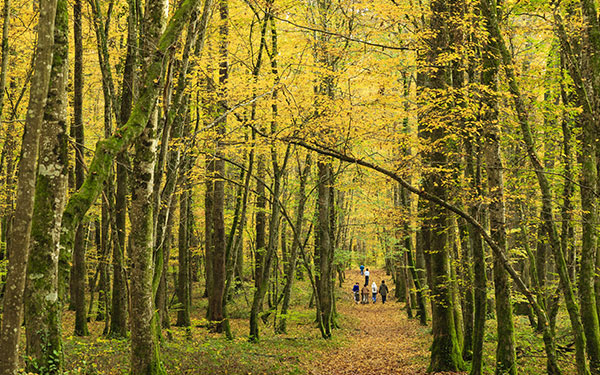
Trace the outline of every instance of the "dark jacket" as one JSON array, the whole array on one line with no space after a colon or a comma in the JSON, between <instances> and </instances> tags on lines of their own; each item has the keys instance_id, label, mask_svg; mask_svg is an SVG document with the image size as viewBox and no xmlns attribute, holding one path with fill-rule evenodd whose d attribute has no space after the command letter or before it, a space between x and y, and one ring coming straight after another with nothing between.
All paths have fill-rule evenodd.
<instances>
[{"instance_id":1,"label":"dark jacket","mask_svg":"<svg viewBox=\"0 0 600 375\"><path fill-rule=\"evenodd\" d=\"M379 288L379 294L383 295L387 295L388 291L388 289L387 284L383 283L382 283Z\"/></svg>"}]
</instances>

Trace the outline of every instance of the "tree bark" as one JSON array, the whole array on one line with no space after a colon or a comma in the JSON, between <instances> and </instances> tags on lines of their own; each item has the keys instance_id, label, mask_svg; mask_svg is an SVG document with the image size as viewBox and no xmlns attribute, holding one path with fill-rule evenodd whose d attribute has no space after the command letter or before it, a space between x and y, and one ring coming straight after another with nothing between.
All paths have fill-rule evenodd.
<instances>
[{"instance_id":1,"label":"tree bark","mask_svg":"<svg viewBox=\"0 0 600 375\"><path fill-rule=\"evenodd\" d=\"M180 305L177 315L176 326L189 327L191 324L190 311L191 306L190 293L190 287L191 283L190 276L190 252L189 247L190 241L189 224L188 220L190 211L189 207L191 191L191 183L189 175L189 156L184 156L185 159L182 171L182 179L179 210L179 235L178 246L179 252L178 256L179 262L179 267L177 291L178 301Z\"/></svg>"},{"instance_id":2,"label":"tree bark","mask_svg":"<svg viewBox=\"0 0 600 375\"><path fill-rule=\"evenodd\" d=\"M488 206L491 236L501 249L506 253L506 227L503 168L500 149L500 128L498 123L497 76L500 63L497 54L498 47L494 38L485 42L482 52L482 83L484 87L482 94L484 144L484 155L486 163L487 176L490 202ZM497 333L496 362L496 374L517 374L513 316L511 300L511 287L507 273L502 266L502 260L495 255L493 265L494 287L496 303ZM490 19L495 16L496 8L495 1L484 0L481 4L481 13L488 29L492 28Z\"/></svg>"},{"instance_id":3,"label":"tree bark","mask_svg":"<svg viewBox=\"0 0 600 375\"><path fill-rule=\"evenodd\" d=\"M557 268L572 326L575 335L575 339L578 373L583 374L588 372L587 365L584 359L586 335L587 337L588 354L592 363L591 367L600 371L598 364L600 358L598 324L595 324L595 330L590 326L589 334L584 332L579 315L579 309L576 303L573 290L569 276L563 249L561 248L553 215L552 202L552 194L548 180L544 172L544 167L536 155L535 146L527 116L527 112L516 79L511 56L506 46L499 27L498 20L496 2L492 0L484 3L488 8L489 31L492 38L496 41L497 51L502 60L509 85L509 90L513 97L514 104L530 161L535 171L539 187L542 194L542 213ZM556 360L556 351L553 334L544 326L544 339L547 358L547 368L550 373L558 373L559 369ZM590 300L594 306L592 312L596 317L589 323L593 326L598 320L593 299L593 292L592 290ZM582 277L586 280L584 274L591 277L589 288L593 288L593 264L589 276L582 270ZM580 282L580 294L587 295L585 291L587 286ZM586 311L582 301L582 314Z\"/></svg>"},{"instance_id":4,"label":"tree bark","mask_svg":"<svg viewBox=\"0 0 600 375\"><path fill-rule=\"evenodd\" d=\"M27 273L25 305L26 337L27 341L28 371L49 374L59 374L62 368L61 317L61 306L58 296L58 261L61 218L66 200L68 159L67 136L67 108L68 102L66 89L68 78L68 5L66 0L58 0L57 5L54 34L54 50L50 83L41 133L40 154L44 156L39 162L35 193L35 200L32 220L31 243Z\"/></svg>"},{"instance_id":5,"label":"tree bark","mask_svg":"<svg viewBox=\"0 0 600 375\"><path fill-rule=\"evenodd\" d=\"M6 289L3 301L3 309L4 313L0 330L0 350L3 354L0 358L0 375L12 375L16 373L18 361L18 344L23 312L23 301L29 252L37 166L38 148L45 107L49 88L50 72L52 64L54 40L54 23L56 12L57 0L40 0L40 14L38 22L35 66L30 91L30 97L22 143L15 203L15 215L7 251L9 258L6 282Z\"/></svg>"},{"instance_id":6,"label":"tree bark","mask_svg":"<svg viewBox=\"0 0 600 375\"><path fill-rule=\"evenodd\" d=\"M291 295L291 291L296 272L296 266L298 258L298 251L300 245L298 241L293 241L291 247L285 273L285 284L282 292L283 298L279 323L277 330L278 333L285 333L287 329L287 317ZM309 152L305 158L304 168L298 168L299 183L298 198L298 206L296 210L296 214L294 228L298 237L302 238L304 215L305 207L307 198L306 195L306 185L311 169L311 157Z\"/></svg>"},{"instance_id":7,"label":"tree bark","mask_svg":"<svg viewBox=\"0 0 600 375\"><path fill-rule=\"evenodd\" d=\"M208 320L214 323L213 329L217 332L223 332L223 322L225 318L223 308L223 300L226 277L226 245L224 215L224 190L225 162L220 158L223 154L222 147L223 137L226 133L227 119L225 115L216 125L217 137L215 148L215 159L211 161L210 167L212 188L211 194L212 198L210 220L212 224L211 252L207 262L211 264L211 284L208 292L210 313ZM219 0L218 6L221 23L219 29L219 71L220 99L217 104L217 112L222 115L227 111L227 92L225 86L228 79L229 67L228 61L229 21L229 0Z\"/></svg>"},{"instance_id":8,"label":"tree bark","mask_svg":"<svg viewBox=\"0 0 600 375\"><path fill-rule=\"evenodd\" d=\"M456 331L450 274L449 253L451 245L448 241L448 212L444 210L438 211L430 204L426 204L422 231L425 256L429 261L430 286L431 292L433 342L431 350L431 359L428 372L445 371L458 371L464 368L460 345ZM428 65L436 66L441 53L452 48L449 31L450 13L451 8L456 6L455 2L450 3L435 0L430 3L431 14L428 26L433 33L428 42L426 60ZM433 126L429 122L437 116L431 112L431 119L426 115L422 117L419 126L419 135L428 145L439 143L435 148L423 156L425 165L444 166L448 163L444 147L444 139L447 134L443 127ZM450 83L450 69L441 67L428 72L427 91L420 90L421 95L432 95L431 100L438 100ZM424 177L423 190L444 200L448 196L441 172L430 172ZM436 111L444 111L443 107Z\"/></svg>"},{"instance_id":9,"label":"tree bark","mask_svg":"<svg viewBox=\"0 0 600 375\"><path fill-rule=\"evenodd\" d=\"M122 338L127 336L127 312L128 302L126 268L125 263L126 229L128 178L129 157L123 152L117 155L115 205L115 229L116 235L113 239L113 274L112 297L112 309L110 336L116 338ZM137 40L138 8L136 0L128 0L128 12L127 51L123 75L123 80L121 93L120 114L119 118L121 122L118 126L123 126L129 119L134 98L137 79L136 69L137 65Z\"/></svg>"},{"instance_id":10,"label":"tree bark","mask_svg":"<svg viewBox=\"0 0 600 375\"><path fill-rule=\"evenodd\" d=\"M132 180L133 184L130 215L132 240L131 245L131 308L130 312L131 332L131 369L133 375L161 374L166 373L160 361L160 350L158 346L159 327L158 314L154 313L154 295L153 280L154 274L153 251L154 247L153 190L158 132L157 127L157 114L154 102L144 129L135 142L135 152L133 162ZM164 0L147 1L143 23L143 38L140 45L142 67L151 67L152 53L163 31L168 11L168 3ZM155 84L162 85L162 78ZM147 77L151 74L148 70Z\"/></svg>"},{"instance_id":11,"label":"tree bark","mask_svg":"<svg viewBox=\"0 0 600 375\"><path fill-rule=\"evenodd\" d=\"M74 38L75 42L74 83L74 118L72 131L75 139L75 188L79 189L82 185L85 178L84 151L83 102L83 56L81 14L81 0L76 0L74 6ZM85 294L85 286L86 274L84 229L82 225L77 225L75 230L74 251L70 285L71 287L72 304L75 310L75 322L74 333L78 336L85 336L89 335L87 324L87 318ZM59 288L61 288L60 279L59 281Z\"/></svg>"}]
</instances>

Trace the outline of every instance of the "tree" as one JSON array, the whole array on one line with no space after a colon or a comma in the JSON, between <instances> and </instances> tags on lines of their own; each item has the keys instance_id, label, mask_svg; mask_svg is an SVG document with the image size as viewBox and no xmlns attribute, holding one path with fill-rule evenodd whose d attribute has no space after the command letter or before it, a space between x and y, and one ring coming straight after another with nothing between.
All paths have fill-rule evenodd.
<instances>
[{"instance_id":1,"label":"tree","mask_svg":"<svg viewBox=\"0 0 600 375\"><path fill-rule=\"evenodd\" d=\"M19 167L15 204L16 204L14 221L10 234L11 240L7 248L9 262L6 282L7 286L3 301L3 309L4 313L0 330L0 350L3 354L0 358L0 375L12 375L16 373L18 360L18 342L22 320L23 308L22 300L24 293L30 242L38 152L38 148L46 101L48 93L54 48L54 27L57 5L57 0L40 0L40 14L38 25L35 66L31 83L29 104L28 108Z\"/></svg>"},{"instance_id":2,"label":"tree","mask_svg":"<svg viewBox=\"0 0 600 375\"><path fill-rule=\"evenodd\" d=\"M58 262L61 216L66 202L68 157L67 148L67 94L66 90L68 79L68 5L66 1L60 0L57 4L54 33L54 51L51 72L51 78L41 132L40 154L35 191L35 201L32 219L31 246L28 263L25 299L25 312L27 347L27 354L31 359L27 366L30 372L61 373L62 364L61 325L61 303L58 297Z\"/></svg>"}]
</instances>

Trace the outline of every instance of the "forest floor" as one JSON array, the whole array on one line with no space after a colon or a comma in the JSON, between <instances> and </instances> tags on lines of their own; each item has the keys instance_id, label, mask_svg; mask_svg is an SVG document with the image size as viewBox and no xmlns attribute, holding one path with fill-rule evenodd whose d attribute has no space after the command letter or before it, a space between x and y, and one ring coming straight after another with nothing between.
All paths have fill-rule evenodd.
<instances>
[{"instance_id":1,"label":"forest floor","mask_svg":"<svg viewBox=\"0 0 600 375\"><path fill-rule=\"evenodd\" d=\"M336 289L339 329L334 330L332 340L323 340L315 324L315 309L307 307L311 289L308 280L298 280L294 286L292 306L288 318L288 330L286 334L275 334L273 330L276 317L272 316L265 322L261 321L261 338L259 343L249 343L247 339L248 329L248 311L252 296L251 286L243 287L229 304L229 313L234 338L231 342L221 334L210 333L203 326L207 299L199 297L204 287L194 283L192 329L173 327L165 331L166 336L161 346L161 356L168 374L205 374L209 375L226 374L307 375L382 374L424 374L429 360L429 348L431 340L428 327L421 327L417 321L407 319L403 303L388 302L383 306L379 296L376 304L355 304L351 290L354 282L365 282L358 270L346 270L346 281L342 288ZM105 338L102 334L104 323L91 319L88 325L91 335L87 337L72 337L74 315L71 311L65 311L64 330L65 374L125 374L129 372L129 339L113 340ZM394 285L383 271L374 270L371 277L378 285L384 278L390 289L390 298L394 294ZM176 313L172 311L172 323Z\"/></svg>"},{"instance_id":2,"label":"forest floor","mask_svg":"<svg viewBox=\"0 0 600 375\"><path fill-rule=\"evenodd\" d=\"M164 337L161 346L161 357L168 374L245 375L251 374L280 375L412 375L425 374L429 359L429 350L431 343L430 327L420 326L417 320L407 318L404 303L395 302L393 284L382 270L371 270L370 283L374 280L379 285L384 278L390 289L389 302L382 304L379 296L376 304L355 304L351 290L355 282L365 283L358 269L346 270L346 280L341 288L336 288L339 329L334 330L331 340L323 340L315 324L315 309L309 306L311 288L308 280L299 280L294 284L291 308L287 316L288 328L285 334L274 334L275 323L282 317L273 315L260 322L260 342L248 343L248 313L252 298L252 283L247 281L228 305L234 340L228 340L221 334L208 332L205 326L206 298L200 298L204 288L202 283L194 283L192 326L188 329L174 326L163 331ZM129 339L116 340L107 338L101 334L105 323L94 319L93 312L89 323L90 337L73 337L74 313L65 310L63 322L65 375L81 374L90 375L129 373ZM545 373L543 346L540 336L533 333L526 317L515 316L519 373L523 375L539 375ZM494 319L488 319L486 326L484 361L484 374L493 374L496 340ZM566 313L560 311L556 333L560 344L567 345L571 339ZM565 374L575 373L573 352L561 353L560 361ZM171 323L176 321L175 303L171 312ZM22 349L26 345L23 336Z\"/></svg>"},{"instance_id":3,"label":"forest floor","mask_svg":"<svg viewBox=\"0 0 600 375\"><path fill-rule=\"evenodd\" d=\"M350 292L355 282L359 282L360 286L364 285L364 278L358 270L347 271L346 281L343 286L343 291L348 291L348 298L341 298L337 303L338 312L348 319L352 327L348 331L348 343L329 353L324 353L322 357L315 362L310 374L319 375L342 375L359 374L382 375L400 375L425 374L429 357L430 336L426 334L428 328L420 326L416 320L408 320L402 304L396 303L393 297L393 284L389 278L385 276L385 272L380 270L371 270L370 285L374 280L379 286L383 278L390 288L389 301L382 305L379 294L375 304L371 303L363 305L355 303Z\"/></svg>"}]
</instances>

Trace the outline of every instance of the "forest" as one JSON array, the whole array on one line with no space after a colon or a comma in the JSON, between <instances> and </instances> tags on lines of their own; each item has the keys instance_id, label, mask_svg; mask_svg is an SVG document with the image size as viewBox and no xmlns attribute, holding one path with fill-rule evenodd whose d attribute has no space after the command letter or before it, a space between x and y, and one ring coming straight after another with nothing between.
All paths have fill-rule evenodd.
<instances>
[{"instance_id":1,"label":"forest","mask_svg":"<svg viewBox=\"0 0 600 375\"><path fill-rule=\"evenodd\" d=\"M600 375L600 244L598 210L600 187L600 3L591 0L2 0L0 65L0 374L382 374L498 374Z\"/></svg>"}]
</instances>

